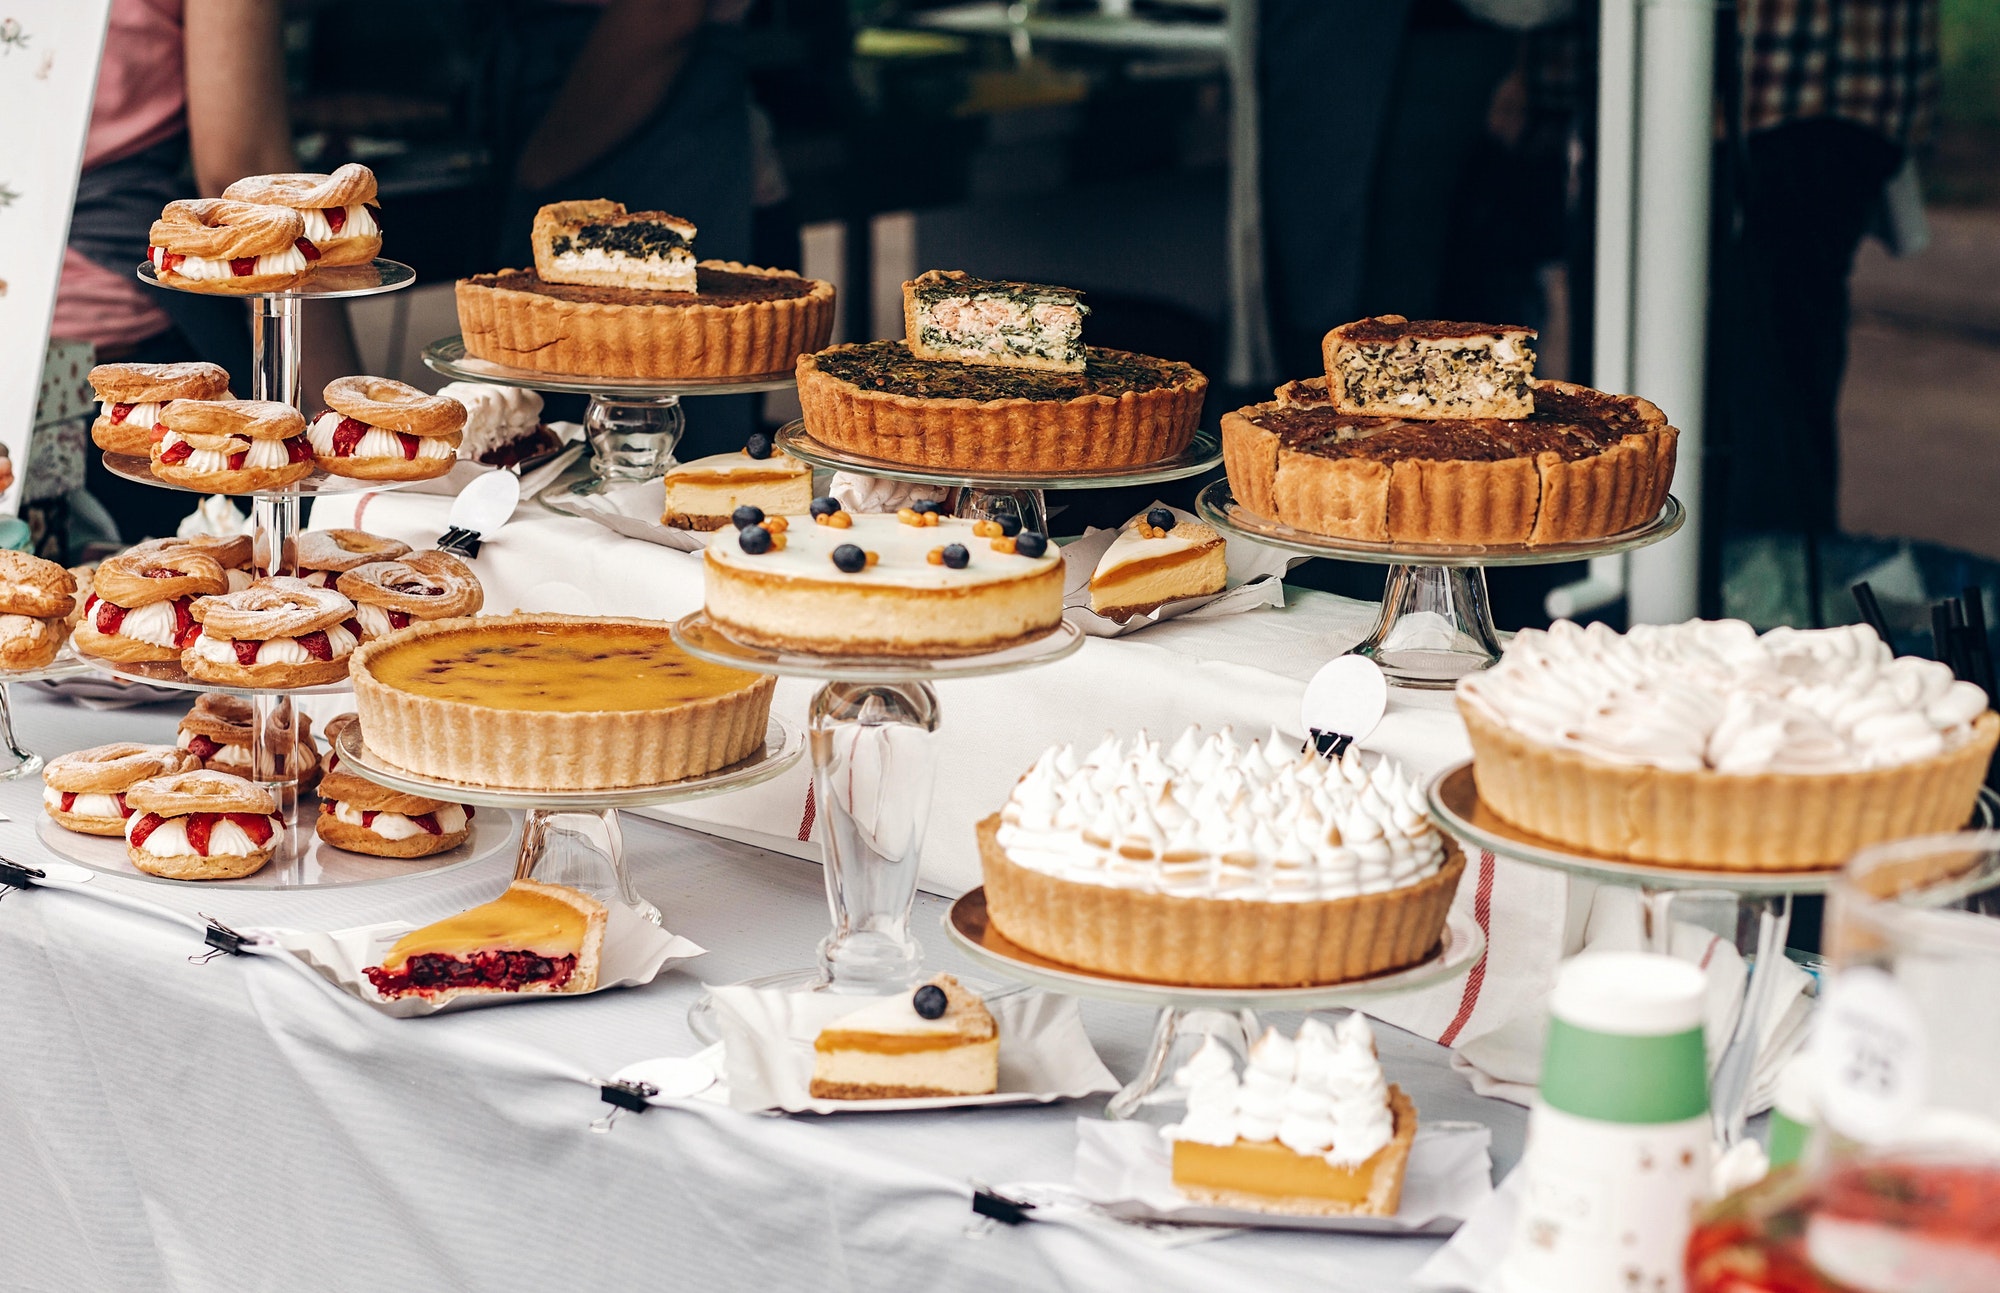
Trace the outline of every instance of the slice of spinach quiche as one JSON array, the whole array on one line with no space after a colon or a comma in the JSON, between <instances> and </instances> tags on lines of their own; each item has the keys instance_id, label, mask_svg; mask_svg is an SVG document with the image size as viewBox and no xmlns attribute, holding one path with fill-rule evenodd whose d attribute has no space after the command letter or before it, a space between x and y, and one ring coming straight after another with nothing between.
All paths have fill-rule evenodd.
<instances>
[{"instance_id":1,"label":"slice of spinach quiche","mask_svg":"<svg viewBox=\"0 0 2000 1293\"><path fill-rule=\"evenodd\" d=\"M606 200L558 202L539 209L530 232L537 272L544 282L585 286L619 287L658 291L695 292L698 284L693 245L697 230L692 222L664 212L628 212L622 204Z\"/></svg>"},{"instance_id":2,"label":"slice of spinach quiche","mask_svg":"<svg viewBox=\"0 0 2000 1293\"><path fill-rule=\"evenodd\" d=\"M1087 364L1081 324L1088 311L1078 290L1058 286L975 278L962 271L930 270L903 285L906 340L911 355L924 359L1081 373Z\"/></svg>"},{"instance_id":3,"label":"slice of spinach quiche","mask_svg":"<svg viewBox=\"0 0 2000 1293\"><path fill-rule=\"evenodd\" d=\"M1337 326L1324 338L1323 355L1328 384L1337 409L1343 413L1419 419L1527 418L1535 412L1533 328L1434 320L1413 321L1398 315L1386 315Z\"/></svg>"}]
</instances>

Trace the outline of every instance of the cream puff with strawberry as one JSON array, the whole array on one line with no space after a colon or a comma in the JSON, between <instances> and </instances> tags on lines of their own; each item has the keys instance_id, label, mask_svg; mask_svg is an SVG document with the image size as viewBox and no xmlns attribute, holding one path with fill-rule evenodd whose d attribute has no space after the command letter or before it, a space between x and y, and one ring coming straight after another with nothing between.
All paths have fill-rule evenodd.
<instances>
[{"instance_id":1,"label":"cream puff with strawberry","mask_svg":"<svg viewBox=\"0 0 2000 1293\"><path fill-rule=\"evenodd\" d=\"M198 769L136 782L124 795L133 812L124 825L128 859L135 868L150 875L182 880L224 880L245 877L262 868L274 854L286 829L270 791L252 781L226 773Z\"/></svg>"},{"instance_id":2,"label":"cream puff with strawberry","mask_svg":"<svg viewBox=\"0 0 2000 1293\"><path fill-rule=\"evenodd\" d=\"M170 540L142 545L102 561L91 574L91 591L85 599L82 618L73 631L72 642L78 653L103 659L125 662L177 661L201 629L190 608L195 598L227 592L228 580L222 565L210 554Z\"/></svg>"},{"instance_id":3,"label":"cream puff with strawberry","mask_svg":"<svg viewBox=\"0 0 2000 1293\"><path fill-rule=\"evenodd\" d=\"M401 382L379 377L349 376L328 383L322 394L328 410L313 422L308 433L314 460L328 474L374 480L414 481L445 475L454 467L468 414L464 405L447 397L432 395Z\"/></svg>"}]
</instances>

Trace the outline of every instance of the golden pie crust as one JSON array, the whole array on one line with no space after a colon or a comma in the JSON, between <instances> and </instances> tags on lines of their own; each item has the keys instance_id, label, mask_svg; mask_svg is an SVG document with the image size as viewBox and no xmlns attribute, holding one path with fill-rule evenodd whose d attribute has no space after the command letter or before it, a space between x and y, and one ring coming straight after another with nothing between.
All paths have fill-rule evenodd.
<instances>
[{"instance_id":1,"label":"golden pie crust","mask_svg":"<svg viewBox=\"0 0 2000 1293\"><path fill-rule=\"evenodd\" d=\"M1323 385L1298 381L1279 389L1280 398L1223 415L1221 426L1225 468L1235 499L1249 511L1298 529L1331 537L1381 543L1542 546L1607 537L1640 527L1658 515L1673 480L1677 433L1657 407L1639 397L1606 395L1567 383L1537 381L1536 391L1619 404L1642 428L1587 456L1568 458L1552 450L1496 460L1442 457L1331 457L1304 451L1260 419L1300 408L1326 407Z\"/></svg>"},{"instance_id":2,"label":"golden pie crust","mask_svg":"<svg viewBox=\"0 0 2000 1293\"><path fill-rule=\"evenodd\" d=\"M489 274L456 282L457 311L467 355L516 368L556 374L653 380L746 378L787 371L800 356L826 346L834 319L833 285L792 273L726 261L700 261L697 269L800 281L809 289L799 296L739 301L723 304L625 303L615 299L576 301L498 285ZM595 289L604 296L633 296L615 289ZM687 298L687 293L650 293L663 297Z\"/></svg>"},{"instance_id":3,"label":"golden pie crust","mask_svg":"<svg viewBox=\"0 0 2000 1293\"><path fill-rule=\"evenodd\" d=\"M479 786L520 790L585 791L662 784L702 775L749 758L765 741L774 677L746 674L737 690L657 709L626 711L544 711L504 709L421 695L387 685L376 677L370 662L386 650L412 642L495 628L546 627L586 635L597 626L637 626L667 632L659 622L628 618L516 615L420 622L359 647L350 660L356 707L368 750L387 764L427 777Z\"/></svg>"},{"instance_id":4,"label":"golden pie crust","mask_svg":"<svg viewBox=\"0 0 2000 1293\"><path fill-rule=\"evenodd\" d=\"M1395 971L1424 961L1435 953L1465 864L1456 843L1444 836L1445 860L1436 873L1414 884L1382 893L1327 900L1272 902L1184 897L1069 881L1015 864L996 840L1001 818L995 813L977 825L988 914L996 930L1017 945L1047 959L1103 975L1145 982L1215 988L1286 988L1343 983Z\"/></svg>"},{"instance_id":5,"label":"golden pie crust","mask_svg":"<svg viewBox=\"0 0 2000 1293\"><path fill-rule=\"evenodd\" d=\"M1161 461L1186 450L1197 430L1208 378L1188 365L1164 361L1174 372L1173 380L1152 390L1083 395L1063 400L1016 398L925 398L866 388L823 371L816 356L808 353L797 360L798 390L806 429L820 442L846 452L912 466L967 471L1055 473L1138 467Z\"/></svg>"},{"instance_id":6,"label":"golden pie crust","mask_svg":"<svg viewBox=\"0 0 2000 1293\"><path fill-rule=\"evenodd\" d=\"M1989 710L1975 721L1971 740L1926 760L1850 773L1737 775L1615 764L1531 740L1461 700L1458 707L1474 747L1474 780L1482 801L1508 823L1558 844L1611 858L1703 869L1767 872L1834 869L1863 847L1890 840L1961 829L1972 811L2000 732L2000 716Z\"/></svg>"}]
</instances>

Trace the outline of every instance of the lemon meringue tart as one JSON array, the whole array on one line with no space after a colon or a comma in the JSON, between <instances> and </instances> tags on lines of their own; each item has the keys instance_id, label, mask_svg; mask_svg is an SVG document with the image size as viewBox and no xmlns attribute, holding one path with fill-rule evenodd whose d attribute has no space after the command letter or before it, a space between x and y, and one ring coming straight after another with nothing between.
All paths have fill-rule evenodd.
<instances>
[{"instance_id":1,"label":"lemon meringue tart","mask_svg":"<svg viewBox=\"0 0 2000 1293\"><path fill-rule=\"evenodd\" d=\"M570 887L515 879L497 899L407 933L391 946L380 965L363 970L373 987L383 997L421 996L439 1005L464 995L510 993L581 994L596 989L608 910L600 901Z\"/></svg>"},{"instance_id":2,"label":"lemon meringue tart","mask_svg":"<svg viewBox=\"0 0 2000 1293\"><path fill-rule=\"evenodd\" d=\"M982 999L949 975L941 974L908 993L877 1001L831 1021L816 1037L810 1093L814 1098L856 1100L991 1094L997 1089L999 1036L997 1026Z\"/></svg>"},{"instance_id":3,"label":"lemon meringue tart","mask_svg":"<svg viewBox=\"0 0 2000 1293\"><path fill-rule=\"evenodd\" d=\"M598 790L673 782L713 771L752 756L764 740L774 679L695 660L673 644L667 624L637 619L517 615L422 622L363 645L352 659L356 706L367 750L386 763L421 775L476 786L532 790Z\"/></svg>"}]
</instances>

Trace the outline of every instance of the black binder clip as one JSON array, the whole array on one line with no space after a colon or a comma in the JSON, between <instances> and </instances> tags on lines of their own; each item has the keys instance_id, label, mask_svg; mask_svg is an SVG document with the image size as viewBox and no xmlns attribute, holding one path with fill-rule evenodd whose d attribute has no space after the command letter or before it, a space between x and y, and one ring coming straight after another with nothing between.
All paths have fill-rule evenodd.
<instances>
[{"instance_id":1,"label":"black binder clip","mask_svg":"<svg viewBox=\"0 0 2000 1293\"><path fill-rule=\"evenodd\" d=\"M15 889L26 889L34 886L35 881L45 878L45 872L41 869L25 866L0 857L0 899L4 899L7 893Z\"/></svg>"},{"instance_id":2,"label":"black binder clip","mask_svg":"<svg viewBox=\"0 0 2000 1293\"><path fill-rule=\"evenodd\" d=\"M599 1083L600 1100L613 1108L590 1124L591 1130L598 1133L609 1132L621 1111L644 1112L650 1099L659 1094L659 1087L649 1082L609 1080Z\"/></svg>"},{"instance_id":3,"label":"black binder clip","mask_svg":"<svg viewBox=\"0 0 2000 1293\"><path fill-rule=\"evenodd\" d=\"M1353 743L1355 738L1350 735L1315 728L1310 731L1310 749L1320 757L1337 761Z\"/></svg>"},{"instance_id":4,"label":"black binder clip","mask_svg":"<svg viewBox=\"0 0 2000 1293\"><path fill-rule=\"evenodd\" d=\"M241 954L245 945L253 940L225 926L218 920L203 913L208 923L204 931L204 942L209 949L206 953L188 957L189 963L203 965L219 956Z\"/></svg>"},{"instance_id":5,"label":"black binder clip","mask_svg":"<svg viewBox=\"0 0 2000 1293\"><path fill-rule=\"evenodd\" d=\"M1009 1226L1020 1225L1033 1219L1034 1204L1006 1197L988 1188L975 1186L971 1202L973 1212L979 1216Z\"/></svg>"}]
</instances>

